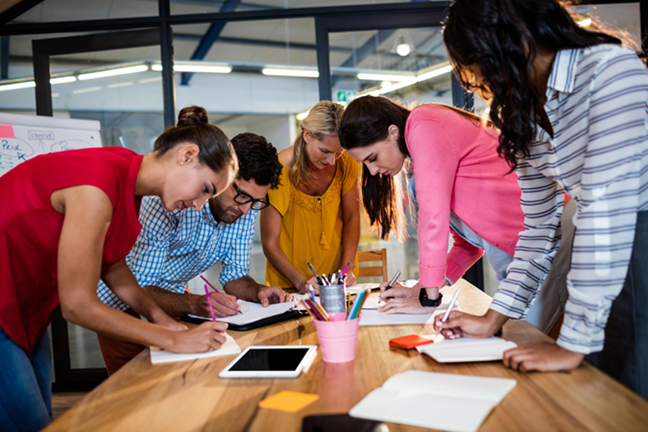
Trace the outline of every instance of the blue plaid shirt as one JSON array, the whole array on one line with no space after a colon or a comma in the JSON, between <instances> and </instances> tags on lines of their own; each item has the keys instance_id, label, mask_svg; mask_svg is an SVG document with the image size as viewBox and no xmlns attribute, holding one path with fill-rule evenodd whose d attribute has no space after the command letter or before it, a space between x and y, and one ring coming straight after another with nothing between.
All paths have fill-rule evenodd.
<instances>
[{"instance_id":1,"label":"blue plaid shirt","mask_svg":"<svg viewBox=\"0 0 648 432\"><path fill-rule=\"evenodd\" d=\"M139 218L142 225L142 229L134 246L126 258L126 262L136 278L140 286L156 286L177 293L184 292L186 282L202 273L216 263L222 261L223 265L219 280L223 287L227 282L249 275L250 256L258 211L252 210L246 215L241 216L232 224L216 222L211 213L208 201L199 212L191 209L168 211L164 208L159 197L146 196L142 199ZM128 308L100 279L97 291L99 299L109 306L123 311Z\"/></svg>"}]
</instances>

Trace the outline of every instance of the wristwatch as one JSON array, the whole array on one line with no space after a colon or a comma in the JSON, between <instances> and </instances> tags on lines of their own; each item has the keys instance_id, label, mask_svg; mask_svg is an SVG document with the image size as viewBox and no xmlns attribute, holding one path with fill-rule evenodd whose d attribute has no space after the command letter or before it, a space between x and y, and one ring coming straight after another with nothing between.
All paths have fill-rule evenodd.
<instances>
[{"instance_id":1,"label":"wristwatch","mask_svg":"<svg viewBox=\"0 0 648 432\"><path fill-rule=\"evenodd\" d=\"M442 293L441 295L440 291L437 299L431 300L428 298L427 293L425 288L421 288L420 292L419 293L419 300L422 306L427 307L437 307L441 304L442 300Z\"/></svg>"}]
</instances>

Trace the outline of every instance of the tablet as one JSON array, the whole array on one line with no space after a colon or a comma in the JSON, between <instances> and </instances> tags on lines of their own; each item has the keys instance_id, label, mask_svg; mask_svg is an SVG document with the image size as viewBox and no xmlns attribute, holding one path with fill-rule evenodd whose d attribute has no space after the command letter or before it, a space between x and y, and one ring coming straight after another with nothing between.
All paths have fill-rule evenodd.
<instances>
[{"instance_id":1,"label":"tablet","mask_svg":"<svg viewBox=\"0 0 648 432\"><path fill-rule=\"evenodd\" d=\"M222 378L290 378L297 377L313 360L316 354L317 346L313 345L291 345L289 346L251 346L247 348L240 354L226 367L218 374Z\"/></svg>"}]
</instances>

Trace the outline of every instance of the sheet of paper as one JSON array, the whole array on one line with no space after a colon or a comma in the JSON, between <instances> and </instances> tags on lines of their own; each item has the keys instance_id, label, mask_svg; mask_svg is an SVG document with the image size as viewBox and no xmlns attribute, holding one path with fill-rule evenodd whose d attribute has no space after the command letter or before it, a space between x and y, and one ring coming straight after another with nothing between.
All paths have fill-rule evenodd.
<instances>
[{"instance_id":1,"label":"sheet of paper","mask_svg":"<svg viewBox=\"0 0 648 432\"><path fill-rule=\"evenodd\" d=\"M511 390L516 384L516 380L512 379L472 376L468 375L448 374L410 370L391 377L383 384L383 388L396 391L404 391L421 393L458 399L476 399L488 401L494 404L499 403Z\"/></svg>"},{"instance_id":2,"label":"sheet of paper","mask_svg":"<svg viewBox=\"0 0 648 432\"><path fill-rule=\"evenodd\" d=\"M292 412L296 412L300 410L304 407L317 400L319 397L318 395L303 393L288 391L282 391L274 395L259 402L260 407L280 410Z\"/></svg>"},{"instance_id":3,"label":"sheet of paper","mask_svg":"<svg viewBox=\"0 0 648 432\"><path fill-rule=\"evenodd\" d=\"M516 380L508 379L479 377L416 371L408 371L392 377L380 388L373 391L349 411L349 415L356 417L406 424L422 427L458 432L473 432L478 430L481 424L495 406L507 395L516 384Z\"/></svg>"},{"instance_id":4,"label":"sheet of paper","mask_svg":"<svg viewBox=\"0 0 648 432\"><path fill-rule=\"evenodd\" d=\"M217 318L216 321L226 322L231 324L242 325L248 324L266 318L281 314L291 309L297 302L289 302L272 304L265 308L259 303L248 302L243 300L237 300L242 312L243 313L228 317ZM210 318L194 315L188 315L192 317L205 320L212 320Z\"/></svg>"},{"instance_id":5,"label":"sheet of paper","mask_svg":"<svg viewBox=\"0 0 648 432\"><path fill-rule=\"evenodd\" d=\"M240 353L241 349L235 340L230 335L226 333L226 341L219 350L214 350L203 353L193 353L189 354L168 352L157 347L150 347L151 362L155 364L172 362L205 358L216 357Z\"/></svg>"},{"instance_id":6,"label":"sheet of paper","mask_svg":"<svg viewBox=\"0 0 648 432\"><path fill-rule=\"evenodd\" d=\"M374 309L367 309L363 308L361 312L359 326L365 326L396 325L419 324L433 325L434 319L437 315L445 313L451 300L450 296L444 296L442 305L435 309L432 314L386 314ZM461 310L458 300L452 310ZM367 299L367 302L373 298Z\"/></svg>"},{"instance_id":7,"label":"sheet of paper","mask_svg":"<svg viewBox=\"0 0 648 432\"><path fill-rule=\"evenodd\" d=\"M514 342L507 341L503 339L494 337L483 339L462 338L454 340L450 340L446 339L437 343L417 347L418 351L431 357L438 362L444 363L455 362L466 362L493 361L502 360L503 352L517 346Z\"/></svg>"},{"instance_id":8,"label":"sheet of paper","mask_svg":"<svg viewBox=\"0 0 648 432\"><path fill-rule=\"evenodd\" d=\"M356 284L351 286L347 286L346 289L347 294L357 294L363 291L368 289L373 290L379 288L380 284L378 283L366 283L364 284Z\"/></svg>"}]
</instances>

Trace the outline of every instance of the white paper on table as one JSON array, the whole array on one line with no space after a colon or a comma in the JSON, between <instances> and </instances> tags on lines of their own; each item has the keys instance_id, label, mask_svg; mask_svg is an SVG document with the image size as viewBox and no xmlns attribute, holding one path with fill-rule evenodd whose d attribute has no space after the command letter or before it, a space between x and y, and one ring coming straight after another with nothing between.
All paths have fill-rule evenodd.
<instances>
[{"instance_id":1,"label":"white paper on table","mask_svg":"<svg viewBox=\"0 0 648 432\"><path fill-rule=\"evenodd\" d=\"M157 347L150 347L151 362L155 364L198 359L216 357L240 353L241 349L237 343L229 334L225 333L226 337L226 341L219 349L201 353L175 353L167 351Z\"/></svg>"},{"instance_id":2,"label":"white paper on table","mask_svg":"<svg viewBox=\"0 0 648 432\"><path fill-rule=\"evenodd\" d=\"M516 384L516 380L510 379L469 376L416 371L408 371L389 378L382 387L373 391L349 411L349 415L356 417L406 424L415 426L459 432L475 432L490 412L512 389Z\"/></svg>"},{"instance_id":3,"label":"white paper on table","mask_svg":"<svg viewBox=\"0 0 648 432\"><path fill-rule=\"evenodd\" d=\"M366 283L364 284L356 284L349 286L346 287L346 293L349 294L358 294L363 291L366 290L373 290L379 288L380 284L378 283Z\"/></svg>"},{"instance_id":4,"label":"white paper on table","mask_svg":"<svg viewBox=\"0 0 648 432\"><path fill-rule=\"evenodd\" d=\"M442 300L442 304L434 310L433 314L388 314L381 312L376 309L367 309L363 308L361 312L359 326L401 325L412 324L421 324L432 325L436 316L445 313L451 300L451 296L444 296ZM453 310L461 310L459 301L456 301ZM367 299L365 304L374 298L372 297Z\"/></svg>"},{"instance_id":5,"label":"white paper on table","mask_svg":"<svg viewBox=\"0 0 648 432\"><path fill-rule=\"evenodd\" d=\"M297 302L294 301L290 302L271 304L267 307L263 307L260 303L255 303L242 300L237 300L237 302L240 306L242 313L227 317L220 317L216 318L216 321L225 322L231 324L244 325L277 315L281 314L291 309ZM194 318L211 321L211 318L204 317L190 314L189 316Z\"/></svg>"},{"instance_id":6,"label":"white paper on table","mask_svg":"<svg viewBox=\"0 0 648 432\"><path fill-rule=\"evenodd\" d=\"M457 362L466 362L493 361L502 360L504 351L517 347L516 343L495 337L483 339L462 338L453 340L445 339L437 343L415 347L419 352L428 355L438 362L442 363ZM430 336L421 336L424 337L432 337Z\"/></svg>"}]
</instances>

